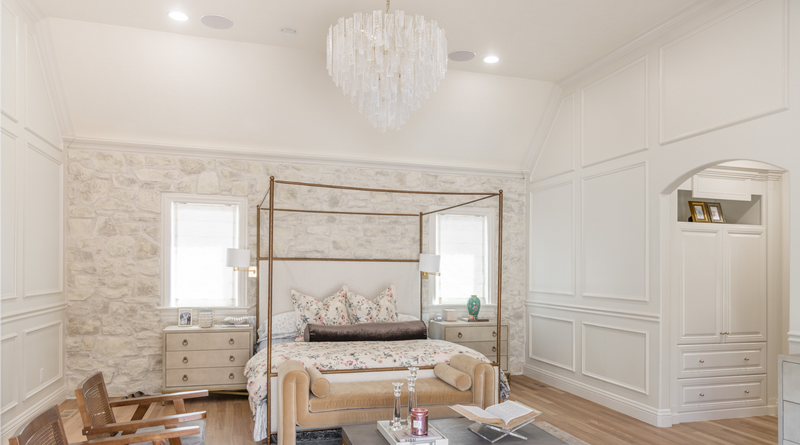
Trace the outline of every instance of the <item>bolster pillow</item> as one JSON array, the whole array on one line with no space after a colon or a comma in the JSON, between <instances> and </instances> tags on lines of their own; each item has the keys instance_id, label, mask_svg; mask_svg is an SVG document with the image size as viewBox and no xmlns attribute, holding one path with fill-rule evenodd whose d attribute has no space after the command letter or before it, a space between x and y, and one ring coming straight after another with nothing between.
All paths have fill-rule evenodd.
<instances>
[{"instance_id":1,"label":"bolster pillow","mask_svg":"<svg viewBox=\"0 0 800 445\"><path fill-rule=\"evenodd\" d=\"M460 391L465 391L470 389L472 383L469 375L456 369L445 363L439 363L434 368L434 373L436 377L452 386Z\"/></svg>"},{"instance_id":2,"label":"bolster pillow","mask_svg":"<svg viewBox=\"0 0 800 445\"><path fill-rule=\"evenodd\" d=\"M356 341L390 341L427 339L427 329L424 323L419 320L404 322L380 323L364 323L352 325L334 325L328 326L308 323L304 332L304 341L309 342L333 342Z\"/></svg>"},{"instance_id":3,"label":"bolster pillow","mask_svg":"<svg viewBox=\"0 0 800 445\"><path fill-rule=\"evenodd\" d=\"M313 394L317 397L322 398L326 397L330 391L330 384L328 380L324 378L320 371L316 368L310 367L305 369L308 374L310 381L310 389Z\"/></svg>"}]
</instances>

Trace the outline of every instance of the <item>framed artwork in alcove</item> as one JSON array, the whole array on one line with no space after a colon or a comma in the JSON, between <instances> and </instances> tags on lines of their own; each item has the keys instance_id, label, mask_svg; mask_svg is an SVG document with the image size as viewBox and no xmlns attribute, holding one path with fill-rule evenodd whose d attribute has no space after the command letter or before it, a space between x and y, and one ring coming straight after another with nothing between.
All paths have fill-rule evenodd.
<instances>
[{"instance_id":1,"label":"framed artwork in alcove","mask_svg":"<svg viewBox=\"0 0 800 445\"><path fill-rule=\"evenodd\" d=\"M720 203L706 203L708 210L708 217L712 223L725 223L724 218Z\"/></svg>"},{"instance_id":2,"label":"framed artwork in alcove","mask_svg":"<svg viewBox=\"0 0 800 445\"><path fill-rule=\"evenodd\" d=\"M702 222L707 223L712 221L709 218L709 212L705 202L700 202L690 201L688 202L690 209L693 222Z\"/></svg>"}]
</instances>

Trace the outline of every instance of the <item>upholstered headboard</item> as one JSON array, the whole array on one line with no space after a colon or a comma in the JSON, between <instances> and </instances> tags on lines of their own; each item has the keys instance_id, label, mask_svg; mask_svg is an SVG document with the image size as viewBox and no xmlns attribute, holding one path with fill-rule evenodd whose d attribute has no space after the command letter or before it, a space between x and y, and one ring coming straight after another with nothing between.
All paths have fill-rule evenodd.
<instances>
[{"instance_id":1,"label":"upholstered headboard","mask_svg":"<svg viewBox=\"0 0 800 445\"><path fill-rule=\"evenodd\" d=\"M395 287L399 313L421 317L420 308L420 281L419 264L415 262L336 261L274 261L273 266L273 290L272 311L273 315L294 310L291 299L291 289L322 300L339 290L342 285L347 285L349 290L372 299L393 283ZM266 320L268 311L268 261L260 261L260 321Z\"/></svg>"}]
</instances>

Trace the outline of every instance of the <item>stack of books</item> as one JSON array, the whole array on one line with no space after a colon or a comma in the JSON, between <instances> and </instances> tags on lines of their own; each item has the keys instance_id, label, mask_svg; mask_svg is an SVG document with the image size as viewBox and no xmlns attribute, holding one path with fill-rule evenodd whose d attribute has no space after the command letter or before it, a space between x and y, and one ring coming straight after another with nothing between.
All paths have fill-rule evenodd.
<instances>
[{"instance_id":1,"label":"stack of books","mask_svg":"<svg viewBox=\"0 0 800 445\"><path fill-rule=\"evenodd\" d=\"M379 431L390 445L404 444L425 445L449 445L449 441L431 425L428 426L428 434L425 436L413 436L409 429L394 431L391 426L389 421L377 421Z\"/></svg>"}]
</instances>

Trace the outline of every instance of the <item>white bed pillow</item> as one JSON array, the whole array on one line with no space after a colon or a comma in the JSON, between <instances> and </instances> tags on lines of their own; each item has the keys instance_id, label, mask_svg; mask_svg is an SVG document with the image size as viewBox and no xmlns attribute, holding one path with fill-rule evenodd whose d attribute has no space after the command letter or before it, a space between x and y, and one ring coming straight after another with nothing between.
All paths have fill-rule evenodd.
<instances>
[{"instance_id":1,"label":"white bed pillow","mask_svg":"<svg viewBox=\"0 0 800 445\"><path fill-rule=\"evenodd\" d=\"M400 322L405 322L419 320L419 318L415 316L411 315L403 314L397 314L397 321Z\"/></svg>"},{"instance_id":2,"label":"white bed pillow","mask_svg":"<svg viewBox=\"0 0 800 445\"><path fill-rule=\"evenodd\" d=\"M297 336L302 336L307 323L326 325L344 325L351 324L347 314L346 301L346 297L348 290L346 286L342 286L340 290L335 293L321 302L315 298L292 290L291 294L292 300L295 310L295 323Z\"/></svg>"},{"instance_id":3,"label":"white bed pillow","mask_svg":"<svg viewBox=\"0 0 800 445\"><path fill-rule=\"evenodd\" d=\"M395 293L394 286L392 284L372 301L360 295L350 292L347 293L347 309L351 320L355 323L384 323L397 321L397 301L394 294Z\"/></svg>"},{"instance_id":4,"label":"white bed pillow","mask_svg":"<svg viewBox=\"0 0 800 445\"><path fill-rule=\"evenodd\" d=\"M272 339L289 337L293 339L297 336L297 329L295 323L295 311L285 312L277 315L273 315L272 320ZM267 330L268 329L267 320L264 320L259 327L258 332L259 341L266 340Z\"/></svg>"}]
</instances>

